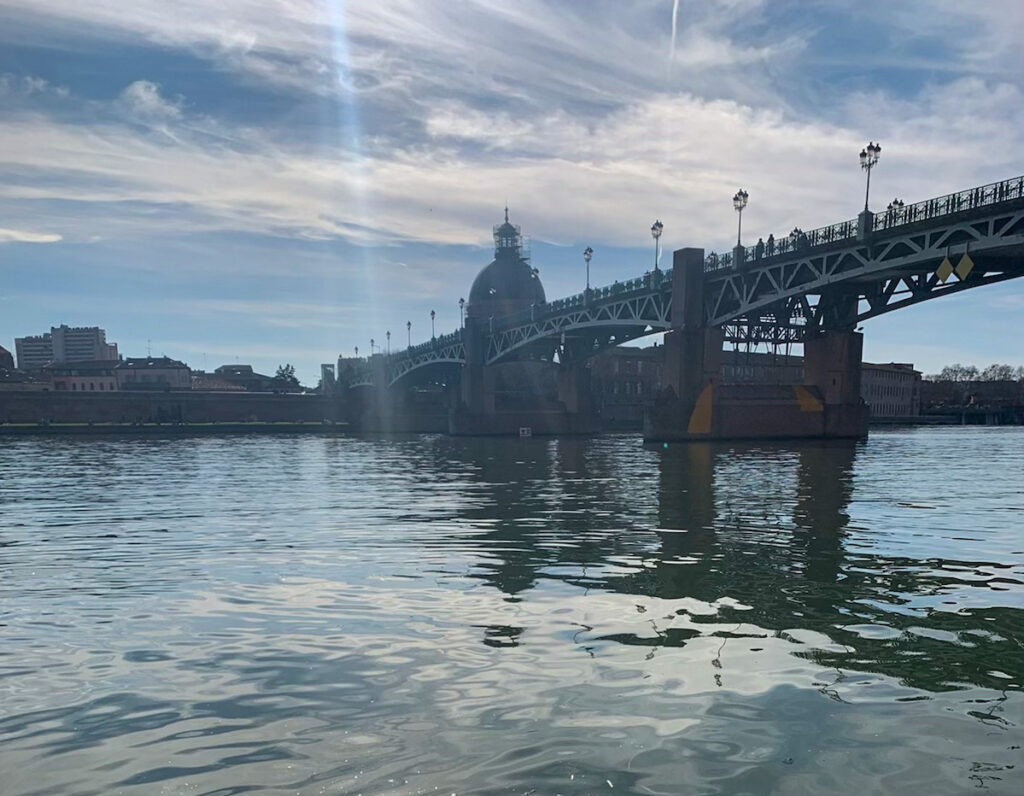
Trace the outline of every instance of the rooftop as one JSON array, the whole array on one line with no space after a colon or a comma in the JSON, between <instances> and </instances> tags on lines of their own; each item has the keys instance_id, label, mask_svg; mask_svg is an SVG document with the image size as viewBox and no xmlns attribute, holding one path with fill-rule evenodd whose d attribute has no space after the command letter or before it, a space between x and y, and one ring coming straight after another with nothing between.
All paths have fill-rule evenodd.
<instances>
[{"instance_id":1,"label":"rooftop","mask_svg":"<svg viewBox=\"0 0 1024 796\"><path fill-rule=\"evenodd\" d=\"M187 369L188 367L185 363L164 356L160 357L153 357L127 358L116 364L119 369L162 369L173 368L178 369L183 368Z\"/></svg>"},{"instance_id":2,"label":"rooftop","mask_svg":"<svg viewBox=\"0 0 1024 796\"><path fill-rule=\"evenodd\" d=\"M59 362L50 362L43 366L41 370L51 373L67 374L73 371L78 372L94 372L113 371L120 363L116 360L83 360L81 361Z\"/></svg>"}]
</instances>

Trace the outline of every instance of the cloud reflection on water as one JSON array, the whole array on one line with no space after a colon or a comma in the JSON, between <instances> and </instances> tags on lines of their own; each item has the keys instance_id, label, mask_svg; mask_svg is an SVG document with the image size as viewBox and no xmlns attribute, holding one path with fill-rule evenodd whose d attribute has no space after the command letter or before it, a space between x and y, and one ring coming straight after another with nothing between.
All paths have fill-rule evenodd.
<instances>
[{"instance_id":1,"label":"cloud reflection on water","mask_svg":"<svg viewBox=\"0 0 1024 796\"><path fill-rule=\"evenodd\" d=\"M0 501L22 521L0 532L4 600L0 739L11 792L150 793L154 787L195 788L195 793L360 792L593 792L609 781L624 792L675 793L685 781L694 792L960 792L979 783L1008 794L1019 786L1023 666L1018 653L1024 569L1012 552L1014 479L1024 451L1015 432L929 431L878 436L866 445L636 447L634 439L495 441L438 438L46 441L18 440L6 454ZM915 483L912 502L901 479L933 460L955 480L958 466L991 473L973 501L950 495L941 483Z\"/></svg>"}]
</instances>

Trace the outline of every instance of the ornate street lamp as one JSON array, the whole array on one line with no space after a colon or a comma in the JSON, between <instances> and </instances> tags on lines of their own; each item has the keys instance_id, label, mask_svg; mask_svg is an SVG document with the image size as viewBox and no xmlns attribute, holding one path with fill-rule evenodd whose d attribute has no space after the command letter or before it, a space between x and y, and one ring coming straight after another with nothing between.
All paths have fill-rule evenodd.
<instances>
[{"instance_id":1,"label":"ornate street lamp","mask_svg":"<svg viewBox=\"0 0 1024 796\"><path fill-rule=\"evenodd\" d=\"M433 310L431 310L430 315L431 321L432 339L436 337L435 332L435 320L436 312Z\"/></svg>"},{"instance_id":2,"label":"ornate street lamp","mask_svg":"<svg viewBox=\"0 0 1024 796\"><path fill-rule=\"evenodd\" d=\"M370 344L371 358L374 352L375 342L375 341L372 337L370 340Z\"/></svg>"},{"instance_id":3,"label":"ornate street lamp","mask_svg":"<svg viewBox=\"0 0 1024 796\"><path fill-rule=\"evenodd\" d=\"M357 346L354 347L355 353L355 357L358 358L359 354L359 347Z\"/></svg>"},{"instance_id":4,"label":"ornate street lamp","mask_svg":"<svg viewBox=\"0 0 1024 796\"><path fill-rule=\"evenodd\" d=\"M657 219L651 227L651 234L655 241L655 257L654 270L658 272L658 266L660 251L659 239L663 231L663 224Z\"/></svg>"},{"instance_id":5,"label":"ornate street lamp","mask_svg":"<svg viewBox=\"0 0 1024 796\"><path fill-rule=\"evenodd\" d=\"M386 351L388 356L390 356L390 341L391 333L389 329L386 333Z\"/></svg>"},{"instance_id":6,"label":"ornate street lamp","mask_svg":"<svg viewBox=\"0 0 1024 796\"><path fill-rule=\"evenodd\" d=\"M739 189L733 197L734 208L738 213L738 224L737 247L741 247L742 212L748 202L748 198L749 194L743 189Z\"/></svg>"},{"instance_id":7,"label":"ornate street lamp","mask_svg":"<svg viewBox=\"0 0 1024 796\"><path fill-rule=\"evenodd\" d=\"M586 265L586 290L588 294L590 290L589 269L590 262L593 254L593 250L589 245L584 249L583 255Z\"/></svg>"},{"instance_id":8,"label":"ornate street lamp","mask_svg":"<svg viewBox=\"0 0 1024 796\"><path fill-rule=\"evenodd\" d=\"M465 299L460 297L458 303L460 310L460 327L464 326L464 315Z\"/></svg>"},{"instance_id":9,"label":"ornate street lamp","mask_svg":"<svg viewBox=\"0 0 1024 796\"><path fill-rule=\"evenodd\" d=\"M411 348L411 321L407 321L407 339L408 347Z\"/></svg>"},{"instance_id":10,"label":"ornate street lamp","mask_svg":"<svg viewBox=\"0 0 1024 796\"><path fill-rule=\"evenodd\" d=\"M877 163L880 157L881 145L870 141L869 143L861 152L859 156L861 166L867 173L867 177L865 199L864 211L868 212L868 201L870 185L870 178L871 170Z\"/></svg>"}]
</instances>

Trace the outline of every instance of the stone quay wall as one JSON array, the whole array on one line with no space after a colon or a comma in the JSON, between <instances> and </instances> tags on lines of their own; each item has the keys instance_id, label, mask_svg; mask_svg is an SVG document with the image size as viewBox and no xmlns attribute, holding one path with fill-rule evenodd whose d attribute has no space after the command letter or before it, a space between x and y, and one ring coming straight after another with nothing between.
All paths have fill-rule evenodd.
<instances>
[{"instance_id":1,"label":"stone quay wall","mask_svg":"<svg viewBox=\"0 0 1024 796\"><path fill-rule=\"evenodd\" d=\"M346 420L344 403L338 398L314 395L228 392L120 392L96 394L69 393L48 391L0 391L0 422L13 424L64 423L166 423L341 422Z\"/></svg>"}]
</instances>

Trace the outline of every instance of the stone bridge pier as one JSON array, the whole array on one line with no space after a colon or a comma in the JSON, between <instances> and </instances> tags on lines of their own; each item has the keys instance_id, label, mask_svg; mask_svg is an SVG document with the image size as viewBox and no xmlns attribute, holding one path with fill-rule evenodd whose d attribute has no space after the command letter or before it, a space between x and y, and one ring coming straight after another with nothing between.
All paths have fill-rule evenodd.
<instances>
[{"instance_id":1,"label":"stone bridge pier","mask_svg":"<svg viewBox=\"0 0 1024 796\"><path fill-rule=\"evenodd\" d=\"M347 418L353 430L370 433L445 433L448 429L448 413L449 395L440 393L417 394L408 388L395 388L390 385L390 376L386 360L382 357L376 357L370 360L370 384L348 389L345 395Z\"/></svg>"},{"instance_id":2,"label":"stone bridge pier","mask_svg":"<svg viewBox=\"0 0 1024 796\"><path fill-rule=\"evenodd\" d=\"M645 417L644 438L649 442L718 439L784 438L855 438L867 435L867 409L860 396L860 377L862 334L850 331L825 331L805 341L805 376L802 384L722 384L721 373L723 329L704 325L704 249L686 248L674 251L672 327L665 337L662 389Z\"/></svg>"},{"instance_id":3,"label":"stone bridge pier","mask_svg":"<svg viewBox=\"0 0 1024 796\"><path fill-rule=\"evenodd\" d=\"M591 397L589 371L585 363L566 365L540 360L519 360L493 364L485 362L490 333L485 325L475 320L467 319L464 338L466 358L461 375L457 399L449 415L449 434L466 436L553 435L596 433L600 428Z\"/></svg>"}]
</instances>

